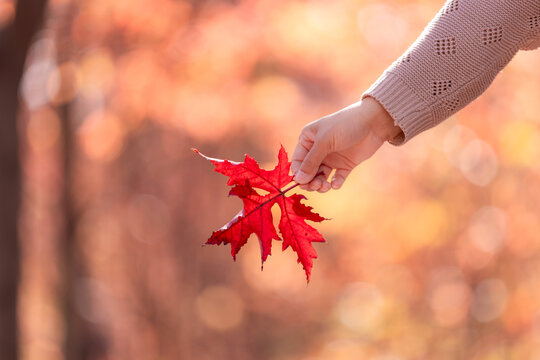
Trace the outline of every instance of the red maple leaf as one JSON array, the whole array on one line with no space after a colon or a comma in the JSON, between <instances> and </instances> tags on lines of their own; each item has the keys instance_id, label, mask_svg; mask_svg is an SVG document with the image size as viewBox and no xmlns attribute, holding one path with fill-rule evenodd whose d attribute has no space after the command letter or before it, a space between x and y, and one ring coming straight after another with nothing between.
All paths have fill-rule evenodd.
<instances>
[{"instance_id":1,"label":"red maple leaf","mask_svg":"<svg viewBox=\"0 0 540 360\"><path fill-rule=\"evenodd\" d=\"M282 211L278 227L283 240L282 251L290 246L297 254L298 262L302 264L309 282L313 261L317 256L311 242L326 242L321 234L314 228L307 224L305 220L320 222L326 219L313 212L312 208L301 203L305 196L298 194L286 196L287 192L299 185L296 184L284 189L282 188L292 182L293 176L289 175L291 163L282 145L278 155L278 163L273 170L267 170L261 169L256 161L247 154L243 163L207 157L195 149L192 150L212 162L215 166L214 170L229 177L228 185L233 186L229 194L237 196L242 200L244 207L232 220L220 229L212 233L206 244L231 244L231 254L235 260L238 252L247 241L250 235L255 233L259 239L261 250L261 258L263 263L271 253L272 240L281 240L274 226L271 209L276 202ZM258 194L255 188L269 192L265 195Z\"/></svg>"}]
</instances>

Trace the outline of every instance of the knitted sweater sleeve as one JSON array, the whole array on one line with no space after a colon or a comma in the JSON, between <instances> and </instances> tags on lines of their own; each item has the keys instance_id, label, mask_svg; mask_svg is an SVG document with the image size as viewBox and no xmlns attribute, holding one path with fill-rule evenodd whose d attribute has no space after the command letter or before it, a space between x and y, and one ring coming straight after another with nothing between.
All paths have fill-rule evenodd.
<instances>
[{"instance_id":1,"label":"knitted sweater sleeve","mask_svg":"<svg viewBox=\"0 0 540 360\"><path fill-rule=\"evenodd\" d=\"M388 142L394 145L402 145L418 134L438 124L467 105L487 89L499 71L505 67L519 50L530 50L540 46L540 0L508 0L504 1L482 0L448 0L424 30L416 41L406 50L404 54L391 64L375 82L361 95L362 100L368 96L375 98L388 112L394 120L394 124L402 128L402 133Z\"/></svg>"}]
</instances>

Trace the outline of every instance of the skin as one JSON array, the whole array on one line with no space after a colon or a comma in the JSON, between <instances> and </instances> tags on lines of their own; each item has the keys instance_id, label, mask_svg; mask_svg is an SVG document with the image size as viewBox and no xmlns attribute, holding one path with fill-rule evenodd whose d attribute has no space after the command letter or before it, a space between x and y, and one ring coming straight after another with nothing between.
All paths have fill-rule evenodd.
<instances>
[{"instance_id":1,"label":"skin","mask_svg":"<svg viewBox=\"0 0 540 360\"><path fill-rule=\"evenodd\" d=\"M332 189L340 189L350 172L363 161L369 158L387 141L392 139L403 131L400 127L394 125L394 120L375 98L367 97L365 99L350 105L334 113L321 118L306 125L302 131L292 157L292 171L295 176L294 180L301 185L302 189L310 191L326 192ZM335 173L329 182L329 176L335 168ZM325 173L315 177L320 172Z\"/></svg>"}]
</instances>

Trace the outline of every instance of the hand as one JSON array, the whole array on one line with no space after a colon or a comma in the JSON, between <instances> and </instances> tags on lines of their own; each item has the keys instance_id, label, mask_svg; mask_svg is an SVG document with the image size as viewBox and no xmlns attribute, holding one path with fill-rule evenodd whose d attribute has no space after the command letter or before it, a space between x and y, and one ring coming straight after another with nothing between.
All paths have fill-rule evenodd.
<instances>
[{"instance_id":1,"label":"hand","mask_svg":"<svg viewBox=\"0 0 540 360\"><path fill-rule=\"evenodd\" d=\"M326 116L306 125L302 131L292 157L292 170L297 183L302 184L301 188L312 191L327 192L330 188L339 189L354 167L370 157L381 147L384 142L393 138L402 131L399 127L393 125L393 119L377 101L370 96L335 113ZM336 170L331 181L327 181L333 169ZM324 175L315 176L321 171Z\"/></svg>"}]
</instances>

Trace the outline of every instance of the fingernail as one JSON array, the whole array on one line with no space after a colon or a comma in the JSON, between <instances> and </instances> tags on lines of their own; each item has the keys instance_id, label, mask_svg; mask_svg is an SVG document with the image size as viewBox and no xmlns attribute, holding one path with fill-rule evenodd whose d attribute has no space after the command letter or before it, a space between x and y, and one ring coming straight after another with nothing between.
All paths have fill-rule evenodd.
<instances>
[{"instance_id":1,"label":"fingernail","mask_svg":"<svg viewBox=\"0 0 540 360\"><path fill-rule=\"evenodd\" d=\"M324 182L321 189L324 191L322 192L326 192L330 190L331 186L331 184L327 182Z\"/></svg>"},{"instance_id":2,"label":"fingernail","mask_svg":"<svg viewBox=\"0 0 540 360\"><path fill-rule=\"evenodd\" d=\"M343 182L343 180L341 179L337 179L332 182L332 188L334 189L338 189L342 186Z\"/></svg>"},{"instance_id":3,"label":"fingernail","mask_svg":"<svg viewBox=\"0 0 540 360\"><path fill-rule=\"evenodd\" d=\"M302 171L298 171L294 178L294 180L298 183L302 184L307 183L310 179L309 175L308 175Z\"/></svg>"},{"instance_id":4,"label":"fingernail","mask_svg":"<svg viewBox=\"0 0 540 360\"><path fill-rule=\"evenodd\" d=\"M316 178L317 179L313 180L310 186L310 189L313 190L318 190L321 186L322 185L320 180Z\"/></svg>"}]
</instances>

